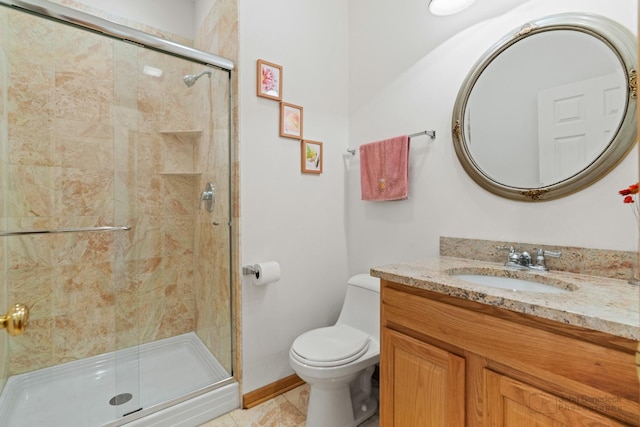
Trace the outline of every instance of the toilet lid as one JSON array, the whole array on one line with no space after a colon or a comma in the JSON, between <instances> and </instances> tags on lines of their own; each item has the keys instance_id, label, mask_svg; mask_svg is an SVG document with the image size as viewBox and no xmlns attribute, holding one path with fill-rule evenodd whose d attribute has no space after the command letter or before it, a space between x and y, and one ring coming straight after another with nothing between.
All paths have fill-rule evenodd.
<instances>
[{"instance_id":1,"label":"toilet lid","mask_svg":"<svg viewBox=\"0 0 640 427\"><path fill-rule=\"evenodd\" d=\"M335 326L321 328L309 331L299 336L293 343L292 348L294 355L303 363L315 366L336 366L345 364L357 359L363 355L368 349L370 341L370 337L366 334L358 330L347 325L340 324Z\"/></svg>"}]
</instances>

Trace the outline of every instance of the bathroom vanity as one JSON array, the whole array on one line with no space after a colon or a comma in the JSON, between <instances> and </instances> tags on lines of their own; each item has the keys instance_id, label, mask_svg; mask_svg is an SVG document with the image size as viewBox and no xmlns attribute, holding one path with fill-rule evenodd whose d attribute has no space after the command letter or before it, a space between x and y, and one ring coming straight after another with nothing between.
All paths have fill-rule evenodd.
<instances>
[{"instance_id":1,"label":"bathroom vanity","mask_svg":"<svg viewBox=\"0 0 640 427\"><path fill-rule=\"evenodd\" d=\"M500 263L442 256L432 260L372 268L371 275L381 278L381 299L380 424L386 427L434 426L513 426L640 425L639 384L634 360L639 332L639 288L624 280L556 271L545 272L513 271ZM563 290L559 293L504 289L476 284L455 276L462 273L530 280Z\"/></svg>"}]
</instances>

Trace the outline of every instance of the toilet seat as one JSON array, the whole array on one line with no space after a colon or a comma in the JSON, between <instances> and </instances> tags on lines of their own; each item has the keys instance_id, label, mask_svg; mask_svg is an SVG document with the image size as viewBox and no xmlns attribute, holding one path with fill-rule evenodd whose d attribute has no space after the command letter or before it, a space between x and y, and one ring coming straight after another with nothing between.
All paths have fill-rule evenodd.
<instances>
[{"instance_id":1,"label":"toilet seat","mask_svg":"<svg viewBox=\"0 0 640 427\"><path fill-rule=\"evenodd\" d=\"M301 335L293 342L291 355L297 360L302 363L313 366L322 367L333 367L343 365L351 362L361 357L368 349L371 339L368 335L356 329L344 324L340 324L334 326L316 329L307 332Z\"/></svg>"}]
</instances>

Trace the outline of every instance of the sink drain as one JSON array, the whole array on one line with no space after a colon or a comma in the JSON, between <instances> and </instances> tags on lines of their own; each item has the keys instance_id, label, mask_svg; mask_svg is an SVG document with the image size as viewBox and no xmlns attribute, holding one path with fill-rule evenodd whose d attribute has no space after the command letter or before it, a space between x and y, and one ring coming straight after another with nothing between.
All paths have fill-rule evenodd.
<instances>
[{"instance_id":1,"label":"sink drain","mask_svg":"<svg viewBox=\"0 0 640 427\"><path fill-rule=\"evenodd\" d=\"M109 404L113 406L117 406L125 403L131 400L133 396L132 394L128 393L122 393L113 397L109 400Z\"/></svg>"}]
</instances>

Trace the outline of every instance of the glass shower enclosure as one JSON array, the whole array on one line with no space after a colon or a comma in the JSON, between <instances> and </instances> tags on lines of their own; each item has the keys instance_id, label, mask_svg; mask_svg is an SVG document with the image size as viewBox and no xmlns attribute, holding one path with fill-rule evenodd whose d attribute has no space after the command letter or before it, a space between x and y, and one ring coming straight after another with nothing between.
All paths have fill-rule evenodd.
<instances>
[{"instance_id":1,"label":"glass shower enclosure","mask_svg":"<svg viewBox=\"0 0 640 427\"><path fill-rule=\"evenodd\" d=\"M34 7L25 7L26 2L1 0L0 5L0 313L0 420L1 426L94 426L143 425L150 416L189 418L191 426L214 417L212 406L223 413L239 405L232 360L231 229L231 61L41 1ZM194 401L207 408L201 413L190 407L188 417L169 411ZM202 405L203 396L211 396L212 404ZM228 394L221 404L219 389ZM184 425L177 421L166 425Z\"/></svg>"}]
</instances>

